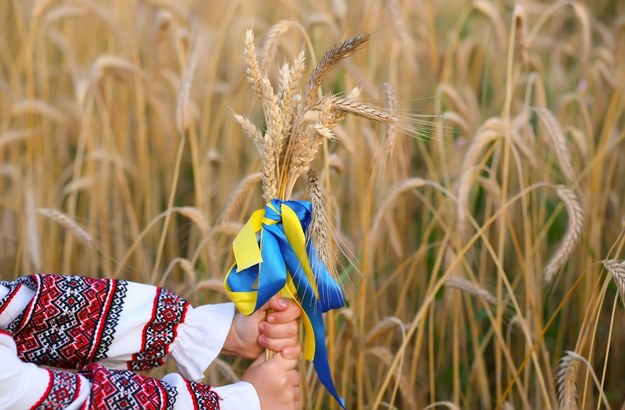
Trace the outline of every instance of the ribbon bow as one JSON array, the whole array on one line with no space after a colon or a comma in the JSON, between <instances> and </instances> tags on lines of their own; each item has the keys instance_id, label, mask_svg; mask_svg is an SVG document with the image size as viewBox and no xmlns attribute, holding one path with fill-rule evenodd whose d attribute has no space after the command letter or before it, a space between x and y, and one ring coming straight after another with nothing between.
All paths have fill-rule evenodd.
<instances>
[{"instance_id":1,"label":"ribbon bow","mask_svg":"<svg viewBox=\"0 0 625 410\"><path fill-rule=\"evenodd\" d=\"M341 289L320 260L311 241L307 240L306 233L311 220L311 204L307 201L283 201L274 199L262 209L255 211L244 227L234 239L233 248L236 262L226 276L224 286L229 295L241 313L248 315L259 309L274 295L280 293L295 300L302 308L302 318L305 330L304 358L312 362L321 382L344 409L344 400L338 395L331 376L325 343L325 334L322 313L345 305L345 300Z\"/></svg>"}]
</instances>

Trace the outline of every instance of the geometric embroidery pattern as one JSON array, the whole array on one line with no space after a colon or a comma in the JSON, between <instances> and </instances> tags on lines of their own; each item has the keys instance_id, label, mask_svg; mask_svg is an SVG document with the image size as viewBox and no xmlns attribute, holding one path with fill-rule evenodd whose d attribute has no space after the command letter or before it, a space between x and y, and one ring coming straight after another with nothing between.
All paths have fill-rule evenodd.
<instances>
[{"instance_id":1,"label":"geometric embroidery pattern","mask_svg":"<svg viewBox=\"0 0 625 410\"><path fill-rule=\"evenodd\" d=\"M26 277L21 277L15 281L11 282L0 282L4 286L10 288L9 294L2 300L3 306L3 310L9 304L10 300L16 293L18 289L22 286L26 286L32 289L36 288L35 287L35 282L31 276L24 276ZM12 335L16 331L23 318L25 311L23 311L8 325L7 329Z\"/></svg>"},{"instance_id":2,"label":"geometric embroidery pattern","mask_svg":"<svg viewBox=\"0 0 625 410\"><path fill-rule=\"evenodd\" d=\"M34 409L50 410L55 409L63 409L70 405L78 396L81 385L80 377L76 374L66 371L56 371L48 370L50 377L50 381L46 391L39 401L33 408Z\"/></svg>"},{"instance_id":3,"label":"geometric embroidery pattern","mask_svg":"<svg viewBox=\"0 0 625 410\"><path fill-rule=\"evenodd\" d=\"M0 282L4 286L8 288L8 293L4 297L0 299L0 314L2 314L5 309L9 304L12 298L15 296L22 285L20 282Z\"/></svg>"},{"instance_id":4,"label":"geometric embroidery pattern","mask_svg":"<svg viewBox=\"0 0 625 410\"><path fill-rule=\"evenodd\" d=\"M148 370L164 364L164 358L169 352L169 347L176 337L178 324L183 321L190 303L179 296L168 290L160 288L154 300L151 319L143 329L142 338L142 345L140 353L133 355L133 360L129 365L129 369L138 371L143 370Z\"/></svg>"},{"instance_id":5,"label":"geometric embroidery pattern","mask_svg":"<svg viewBox=\"0 0 625 410\"><path fill-rule=\"evenodd\" d=\"M113 338L114 328L119 318L126 289L126 283L122 281L100 280L82 277L54 275L32 275L23 283L35 290L35 295L24 311L22 317L12 323L11 330L18 349L19 357L28 362L77 369L94 360L103 358Z\"/></svg>"},{"instance_id":6,"label":"geometric embroidery pattern","mask_svg":"<svg viewBox=\"0 0 625 410\"><path fill-rule=\"evenodd\" d=\"M187 380L185 380L188 392L190 393L193 398L194 410L220 410L220 398L216 392L212 390L211 386Z\"/></svg>"},{"instance_id":7,"label":"geometric embroidery pattern","mask_svg":"<svg viewBox=\"0 0 625 410\"><path fill-rule=\"evenodd\" d=\"M92 382L91 395L89 402L89 408L96 409L125 409L160 410L173 409L177 393L175 387L156 379L145 377L128 370L109 370L98 364L92 363L80 372Z\"/></svg>"}]
</instances>

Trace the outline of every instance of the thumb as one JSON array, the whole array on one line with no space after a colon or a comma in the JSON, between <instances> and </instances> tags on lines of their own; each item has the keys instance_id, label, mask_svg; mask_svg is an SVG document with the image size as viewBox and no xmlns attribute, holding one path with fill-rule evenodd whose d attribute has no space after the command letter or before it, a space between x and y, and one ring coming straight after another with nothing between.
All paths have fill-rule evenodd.
<instances>
[{"instance_id":1,"label":"thumb","mask_svg":"<svg viewBox=\"0 0 625 410\"><path fill-rule=\"evenodd\" d=\"M262 354L260 354L249 367L251 368L259 366L266 362L267 360L264 353Z\"/></svg>"}]
</instances>

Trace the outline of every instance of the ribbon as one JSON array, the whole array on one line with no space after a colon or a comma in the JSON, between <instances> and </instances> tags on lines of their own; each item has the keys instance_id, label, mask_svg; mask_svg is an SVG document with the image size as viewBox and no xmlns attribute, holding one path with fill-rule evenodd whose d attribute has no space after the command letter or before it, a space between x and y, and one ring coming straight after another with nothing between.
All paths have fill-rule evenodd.
<instances>
[{"instance_id":1,"label":"ribbon","mask_svg":"<svg viewBox=\"0 0 625 410\"><path fill-rule=\"evenodd\" d=\"M248 315L254 312L267 303L270 298L277 294L294 299L302 309L302 319L305 331L304 348L304 359L313 362L315 370L321 382L344 409L346 404L337 392L333 382L329 366L325 342L325 332L322 313L344 306L345 300L341 289L320 260L312 242L305 237L310 224L312 212L310 201L283 201L274 199L262 209L255 211L244 227L234 239L233 249L236 262L226 275L224 285L227 292L241 313Z\"/></svg>"}]
</instances>

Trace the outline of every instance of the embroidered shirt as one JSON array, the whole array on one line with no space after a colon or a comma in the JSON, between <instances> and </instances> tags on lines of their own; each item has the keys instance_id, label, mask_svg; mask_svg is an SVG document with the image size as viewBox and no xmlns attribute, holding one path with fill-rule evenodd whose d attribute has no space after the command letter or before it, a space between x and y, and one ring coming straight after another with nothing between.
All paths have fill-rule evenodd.
<instances>
[{"instance_id":1,"label":"embroidered shirt","mask_svg":"<svg viewBox=\"0 0 625 410\"><path fill-rule=\"evenodd\" d=\"M215 388L196 382L203 377L203 372L219 353L227 336L235 312L232 304L207 305L194 308L185 300L172 292L158 287L119 280L56 275L30 275L13 282L0 282L0 333L0 409L76 409L80 408L115 409L259 409L260 405L254 387L244 382ZM160 380L139 375L136 370L148 370L163 364L171 356L182 374L170 374ZM80 372L39 368L36 364L76 370Z\"/></svg>"}]
</instances>

